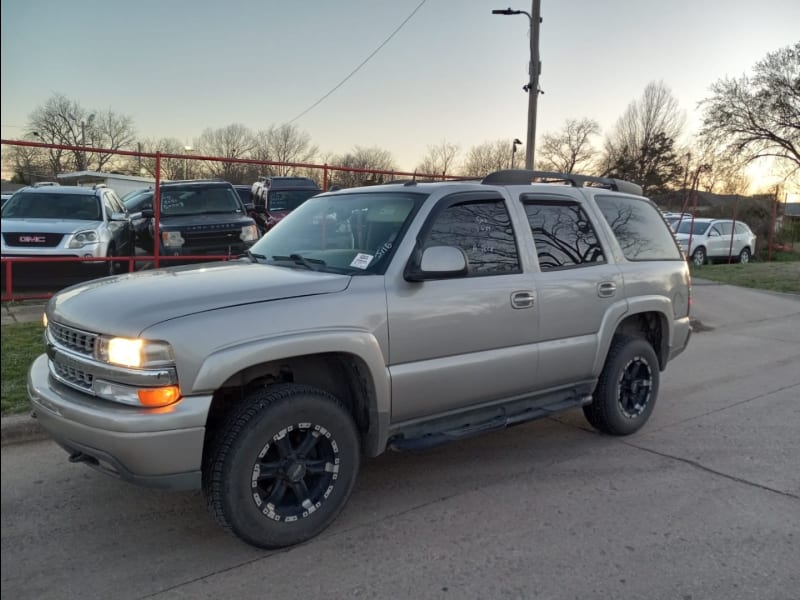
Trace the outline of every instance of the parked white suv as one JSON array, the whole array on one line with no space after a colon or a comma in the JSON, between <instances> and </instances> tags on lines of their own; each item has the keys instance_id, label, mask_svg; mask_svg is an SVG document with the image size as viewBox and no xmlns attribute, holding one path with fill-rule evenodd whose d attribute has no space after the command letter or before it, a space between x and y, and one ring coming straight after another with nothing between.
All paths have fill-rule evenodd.
<instances>
[{"instance_id":1,"label":"parked white suv","mask_svg":"<svg viewBox=\"0 0 800 600\"><path fill-rule=\"evenodd\" d=\"M696 218L681 221L676 230L676 237L685 255L690 258L695 265L700 265L717 260L727 260L729 256L734 260L743 263L748 263L755 251L756 236L744 222L721 219Z\"/></svg>"},{"instance_id":2,"label":"parked white suv","mask_svg":"<svg viewBox=\"0 0 800 600\"><path fill-rule=\"evenodd\" d=\"M90 259L116 256L125 257L133 255L134 251L132 226L126 210L113 190L102 185L93 188L55 185L37 185L18 190L2 207L2 240L1 251L3 257L73 257L86 259L85 263L94 267L106 274L112 274L128 268L129 263L125 261L99 261Z\"/></svg>"}]
</instances>

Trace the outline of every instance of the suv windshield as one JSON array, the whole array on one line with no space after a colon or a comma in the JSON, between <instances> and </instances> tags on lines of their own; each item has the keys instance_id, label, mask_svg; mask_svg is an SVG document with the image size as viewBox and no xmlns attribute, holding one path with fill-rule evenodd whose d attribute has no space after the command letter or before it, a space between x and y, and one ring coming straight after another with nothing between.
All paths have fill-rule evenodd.
<instances>
[{"instance_id":1,"label":"suv windshield","mask_svg":"<svg viewBox=\"0 0 800 600\"><path fill-rule=\"evenodd\" d=\"M268 211L293 211L311 197L322 192L319 190L277 190L268 192Z\"/></svg>"},{"instance_id":2,"label":"suv windshield","mask_svg":"<svg viewBox=\"0 0 800 600\"><path fill-rule=\"evenodd\" d=\"M2 218L29 218L98 221L102 220L102 212L99 200L95 195L83 194L65 194L27 192L15 194L2 208Z\"/></svg>"},{"instance_id":3,"label":"suv windshield","mask_svg":"<svg viewBox=\"0 0 800 600\"><path fill-rule=\"evenodd\" d=\"M685 220L681 222L681 223L676 232L678 233L687 234L692 233L692 224L691 220ZM693 234L701 235L705 233L711 223L703 222L695 222Z\"/></svg>"},{"instance_id":4,"label":"suv windshield","mask_svg":"<svg viewBox=\"0 0 800 600\"><path fill-rule=\"evenodd\" d=\"M425 198L426 194L399 192L375 192L329 195L312 198L293 211L251 248L251 257L257 260L290 267L353 274L370 274L382 272L405 228Z\"/></svg>"},{"instance_id":5,"label":"suv windshield","mask_svg":"<svg viewBox=\"0 0 800 600\"><path fill-rule=\"evenodd\" d=\"M239 197L232 186L207 185L193 185L186 187L164 187L161 191L161 215L166 216L180 216L206 214L235 213L242 213L242 206Z\"/></svg>"}]
</instances>

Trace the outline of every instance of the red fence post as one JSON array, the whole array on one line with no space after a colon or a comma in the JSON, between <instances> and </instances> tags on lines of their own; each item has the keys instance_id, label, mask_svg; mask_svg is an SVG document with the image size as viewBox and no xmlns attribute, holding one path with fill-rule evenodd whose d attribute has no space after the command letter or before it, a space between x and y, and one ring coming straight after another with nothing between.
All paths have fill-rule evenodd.
<instances>
[{"instance_id":1,"label":"red fence post","mask_svg":"<svg viewBox=\"0 0 800 600\"><path fill-rule=\"evenodd\" d=\"M329 176L327 163L326 162L323 166L323 191L327 191L328 189L328 176Z\"/></svg>"},{"instance_id":2,"label":"red fence post","mask_svg":"<svg viewBox=\"0 0 800 600\"><path fill-rule=\"evenodd\" d=\"M731 236L729 245L728 264L732 263L731 262L731 258L733 241L735 234L736 219L737 213L737 209L739 198L737 194L737 198L734 205L733 212L733 222L731 228Z\"/></svg>"},{"instance_id":3,"label":"red fence post","mask_svg":"<svg viewBox=\"0 0 800 600\"><path fill-rule=\"evenodd\" d=\"M160 216L161 202L160 191L161 169L161 152L157 150L155 160L155 177L154 200L154 247L153 251L154 259L154 268L159 268L160 246Z\"/></svg>"},{"instance_id":4,"label":"red fence post","mask_svg":"<svg viewBox=\"0 0 800 600\"><path fill-rule=\"evenodd\" d=\"M774 234L777 215L778 193L778 188L776 185L775 196L772 203L772 212L769 232L768 241L768 262L772 262L773 242Z\"/></svg>"},{"instance_id":5,"label":"red fence post","mask_svg":"<svg viewBox=\"0 0 800 600\"><path fill-rule=\"evenodd\" d=\"M13 290L12 277L13 261L8 261L10 262L5 263L6 267L6 274L5 272L6 280L6 295L9 299L13 298Z\"/></svg>"}]
</instances>

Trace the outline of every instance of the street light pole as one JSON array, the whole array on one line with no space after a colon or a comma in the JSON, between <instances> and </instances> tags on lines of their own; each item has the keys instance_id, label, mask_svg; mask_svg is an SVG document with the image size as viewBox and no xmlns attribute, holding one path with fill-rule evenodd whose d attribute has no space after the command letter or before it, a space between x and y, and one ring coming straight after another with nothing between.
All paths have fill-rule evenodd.
<instances>
[{"instance_id":1,"label":"street light pole","mask_svg":"<svg viewBox=\"0 0 800 600\"><path fill-rule=\"evenodd\" d=\"M184 160L184 180L188 180L188 160L186 157ZM184 147L185 154L188 154L188 152L193 151L193 147L186 145Z\"/></svg>"},{"instance_id":2,"label":"street light pole","mask_svg":"<svg viewBox=\"0 0 800 600\"><path fill-rule=\"evenodd\" d=\"M86 142L86 126L91 125L95 117L95 113L91 113L86 120L80 120L81 136L81 141L80 145L85 148ZM81 150L80 155L81 158L80 163L78 170L81 171L86 170L88 166L87 163L86 152Z\"/></svg>"},{"instance_id":3,"label":"street light pole","mask_svg":"<svg viewBox=\"0 0 800 600\"><path fill-rule=\"evenodd\" d=\"M528 102L528 121L526 155L526 169L532 170L534 165L535 143L538 97L540 93L539 86L539 77L541 70L539 54L539 31L541 20L541 0L532 0L532 8L531 13L522 10L502 9L492 10L492 14L507 15L525 14L529 19L530 25L530 48L529 81L522 87L529 95Z\"/></svg>"},{"instance_id":4,"label":"street light pole","mask_svg":"<svg viewBox=\"0 0 800 600\"><path fill-rule=\"evenodd\" d=\"M515 154L517 150L517 146L522 144L522 143L519 139L515 138L512 143L511 163L510 166L511 169L514 169L515 164Z\"/></svg>"}]
</instances>

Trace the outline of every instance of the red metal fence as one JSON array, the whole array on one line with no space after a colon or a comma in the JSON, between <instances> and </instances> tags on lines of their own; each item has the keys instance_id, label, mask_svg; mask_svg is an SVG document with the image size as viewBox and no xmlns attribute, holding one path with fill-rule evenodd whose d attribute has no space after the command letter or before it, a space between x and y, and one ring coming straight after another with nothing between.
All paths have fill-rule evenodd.
<instances>
[{"instance_id":1,"label":"red metal fence","mask_svg":"<svg viewBox=\"0 0 800 600\"><path fill-rule=\"evenodd\" d=\"M464 179L463 177L444 174L423 174L412 172L350 167L322 164L285 162L240 158L229 158L190 154L153 153L82 146L63 145L29 141L0 139L0 145L4 145L77 152L110 154L117 156L154 159L155 163L153 220L154 232L153 254L148 256L141 255L126 257L93 258L89 260L79 257L51 257L43 258L2 257L2 264L4 269L2 301L49 298L54 292L50 291L34 293L28 292L14 293L14 265L28 264L77 263L128 262L130 272L136 269L136 263L151 263L156 268L172 260L193 261L227 260L234 257L223 255L184 255L177 257L160 255L160 190L162 166L161 162L165 159L175 159L183 161L195 161L248 164L261 166L300 169L321 171L322 191L328 191L334 172L366 174L372 177L384 176L393 179L400 177L439 181Z\"/></svg>"}]
</instances>

